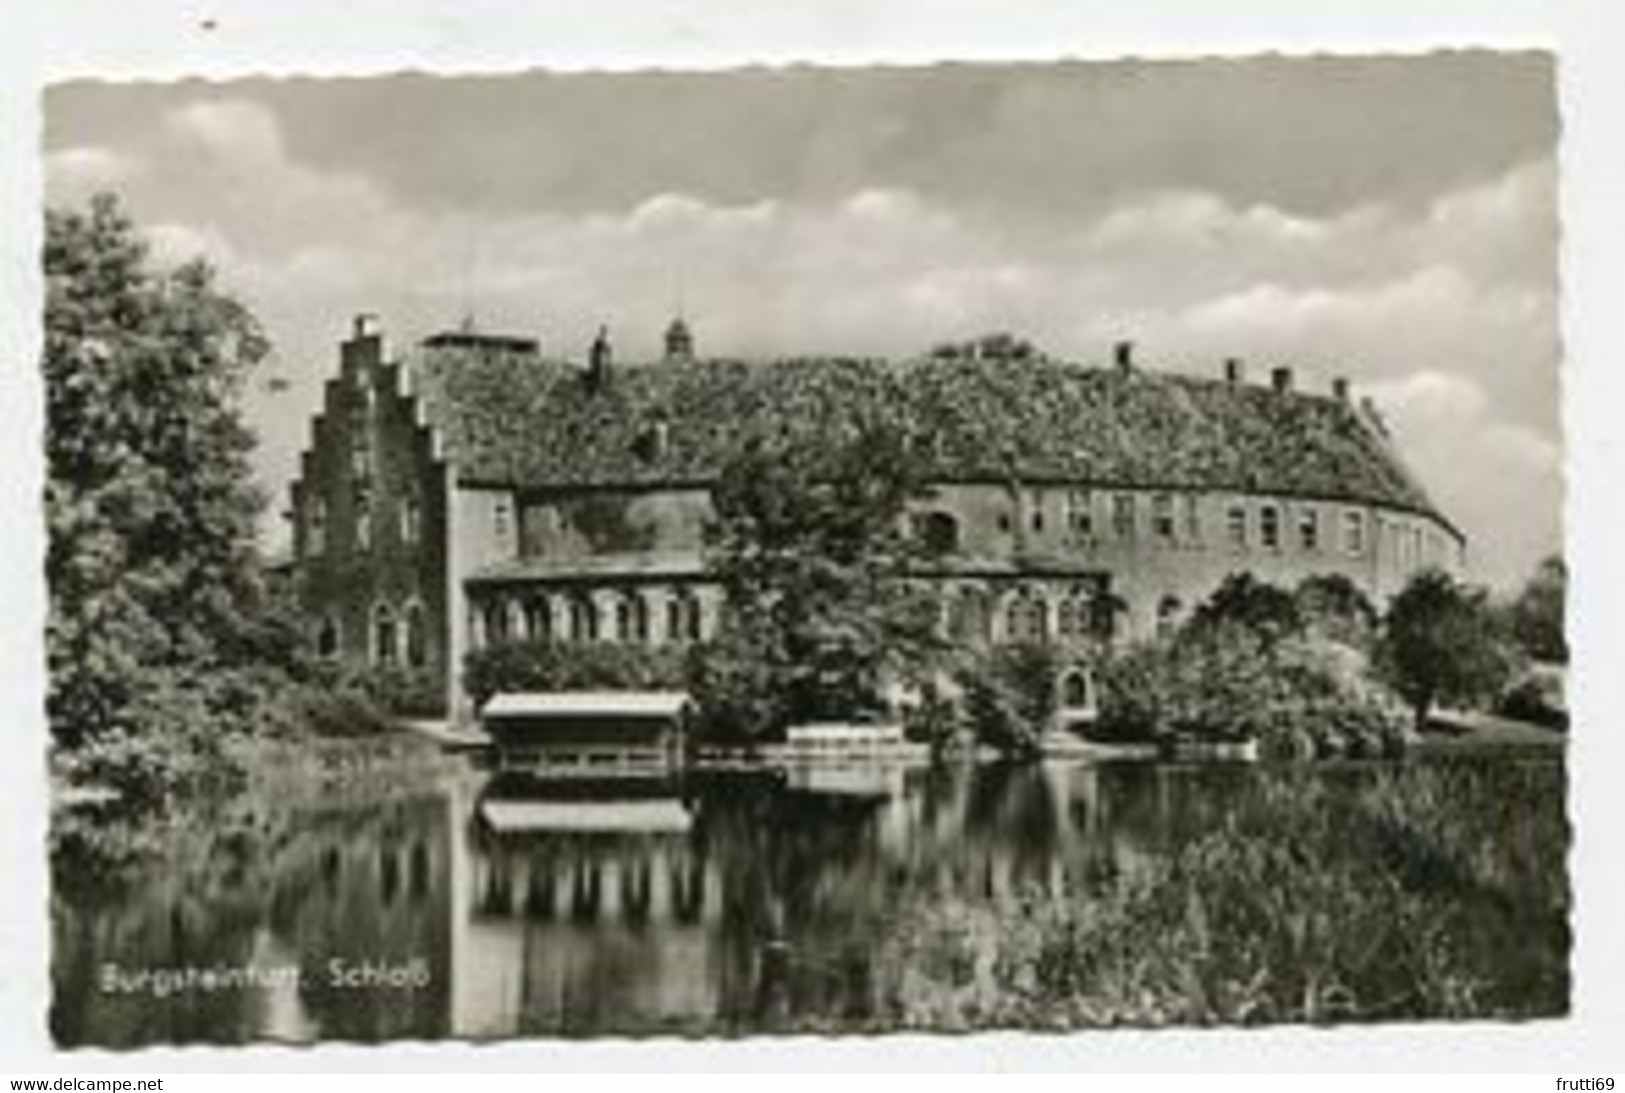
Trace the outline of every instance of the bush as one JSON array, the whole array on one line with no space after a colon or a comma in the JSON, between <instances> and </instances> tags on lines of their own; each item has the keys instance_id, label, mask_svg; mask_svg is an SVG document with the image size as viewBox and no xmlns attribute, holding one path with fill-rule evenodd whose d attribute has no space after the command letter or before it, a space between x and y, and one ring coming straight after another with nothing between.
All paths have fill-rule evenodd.
<instances>
[{"instance_id":1,"label":"bush","mask_svg":"<svg viewBox=\"0 0 1625 1093\"><path fill-rule=\"evenodd\" d=\"M997 647L959 670L957 678L964 691L964 717L975 740L1009 755L1026 755L1036 753L1039 739L1054 722L1057 711L1056 683L1060 665L1056 653L1048 646L1025 644Z\"/></svg>"},{"instance_id":2,"label":"bush","mask_svg":"<svg viewBox=\"0 0 1625 1093\"><path fill-rule=\"evenodd\" d=\"M1364 680L1364 658L1355 650L1318 639L1266 639L1239 624L1207 621L1180 634L1173 642L1133 648L1107 662L1101 673L1101 719L1094 736L1105 740L1150 741L1168 738L1215 742L1258 740L1266 757L1303 759L1313 755L1352 754L1374 756L1393 753L1399 740L1396 719L1384 706L1384 694Z\"/></svg>"},{"instance_id":3,"label":"bush","mask_svg":"<svg viewBox=\"0 0 1625 1093\"><path fill-rule=\"evenodd\" d=\"M1569 715L1564 705L1560 685L1531 675L1519 680L1504 693L1497 705L1497 712L1503 716L1558 730L1566 730L1569 726Z\"/></svg>"},{"instance_id":4,"label":"bush","mask_svg":"<svg viewBox=\"0 0 1625 1093\"><path fill-rule=\"evenodd\" d=\"M615 644L566 645L543 642L509 642L470 652L464 661L464 688L476 705L483 705L494 693L522 691L679 689L686 684L684 649L674 646L650 646Z\"/></svg>"}]
</instances>

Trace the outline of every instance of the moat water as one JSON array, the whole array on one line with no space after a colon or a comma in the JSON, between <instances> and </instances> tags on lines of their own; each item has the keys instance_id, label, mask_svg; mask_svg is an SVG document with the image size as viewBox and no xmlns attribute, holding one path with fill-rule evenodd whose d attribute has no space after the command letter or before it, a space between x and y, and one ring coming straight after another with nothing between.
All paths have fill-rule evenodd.
<instances>
[{"instance_id":1,"label":"moat water","mask_svg":"<svg viewBox=\"0 0 1625 1093\"><path fill-rule=\"evenodd\" d=\"M165 863L101 873L85 844L63 851L53 905L54 1037L64 1045L126 1046L210 1042L479 1038L679 1033L738 1034L777 1029L891 1028L897 1021L893 940L923 913L947 902L998 908L1036 899L1068 899L1168 854L1221 823L1233 800L1267 774L1264 767L1141 763L795 768L635 777L502 775L468 766L410 790L349 792L339 785L303 800L237 798L207 823L188 825ZM1354 788L1374 772L1331 767L1318 776ZM1516 809L1460 818L1466 824L1516 822Z\"/></svg>"}]
</instances>

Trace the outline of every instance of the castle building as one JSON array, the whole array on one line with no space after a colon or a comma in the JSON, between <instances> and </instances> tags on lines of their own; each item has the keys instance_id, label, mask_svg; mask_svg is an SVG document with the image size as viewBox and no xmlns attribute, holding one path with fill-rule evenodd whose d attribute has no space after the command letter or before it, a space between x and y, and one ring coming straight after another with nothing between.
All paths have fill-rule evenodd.
<instances>
[{"instance_id":1,"label":"castle building","mask_svg":"<svg viewBox=\"0 0 1625 1093\"><path fill-rule=\"evenodd\" d=\"M1235 359L1210 379L1143 370L1126 342L1103 368L1056 361L1003 334L900 361L824 357L760 361L705 358L681 319L667 329L662 360L619 364L602 329L585 364L544 356L535 340L462 330L435 335L402 355L391 351L373 319L362 316L341 348L339 374L328 382L292 494L295 571L314 646L325 656L428 673L443 681L449 707L461 706L460 667L468 650L511 640L690 644L714 634L723 604L702 556L710 489L730 455L751 435L834 443L880 411L925 433L932 490L908 515L931 549L947 635L961 643L1048 642L1082 652L1167 631L1235 571L1287 586L1313 574L1342 574L1379 603L1423 566L1461 567L1466 541L1408 472L1376 410L1338 379L1326 394L1295 390L1291 370L1274 368L1265 384L1249 383Z\"/></svg>"}]
</instances>

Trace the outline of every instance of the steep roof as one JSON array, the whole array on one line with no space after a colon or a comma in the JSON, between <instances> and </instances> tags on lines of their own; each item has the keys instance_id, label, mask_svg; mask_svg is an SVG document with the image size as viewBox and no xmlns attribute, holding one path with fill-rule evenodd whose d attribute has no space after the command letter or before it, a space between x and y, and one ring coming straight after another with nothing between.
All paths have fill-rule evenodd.
<instances>
[{"instance_id":1,"label":"steep roof","mask_svg":"<svg viewBox=\"0 0 1625 1093\"><path fill-rule=\"evenodd\" d=\"M928 438L938 481L1038 481L1258 492L1373 503L1430 514L1447 523L1403 464L1386 436L1355 408L1338 399L1165 373L1087 367L1044 358L996 360L935 356L903 361L844 358L802 358L767 361L708 359L616 366L608 382L595 388L580 365L502 350L460 351L422 349L409 363L414 385L464 480L529 487L647 486L709 483L746 437L764 435L831 445L877 415L906 424Z\"/></svg>"}]
</instances>

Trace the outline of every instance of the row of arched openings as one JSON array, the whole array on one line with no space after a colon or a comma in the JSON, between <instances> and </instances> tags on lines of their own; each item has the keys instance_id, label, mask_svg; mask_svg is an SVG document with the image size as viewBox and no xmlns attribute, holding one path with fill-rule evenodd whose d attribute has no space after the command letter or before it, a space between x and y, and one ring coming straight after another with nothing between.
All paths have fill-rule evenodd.
<instances>
[{"instance_id":1,"label":"row of arched openings","mask_svg":"<svg viewBox=\"0 0 1625 1093\"><path fill-rule=\"evenodd\" d=\"M427 662L427 618L424 606L415 600L398 610L387 602L375 603L368 617L368 656L371 663L381 667L423 667ZM321 620L317 630L316 645L318 656L332 659L341 653L343 645L341 623L337 617L330 615Z\"/></svg>"},{"instance_id":2,"label":"row of arched openings","mask_svg":"<svg viewBox=\"0 0 1625 1093\"><path fill-rule=\"evenodd\" d=\"M532 594L519 598L498 597L486 600L480 611L486 643L493 644L517 640L587 643L606 640L624 644L647 644L651 642L692 643L702 638L702 615L698 598L686 592L668 598L659 630L647 596L634 590L619 593L605 606L601 600L585 593L554 596Z\"/></svg>"},{"instance_id":3,"label":"row of arched openings","mask_svg":"<svg viewBox=\"0 0 1625 1093\"><path fill-rule=\"evenodd\" d=\"M1040 592L1025 589L1009 599L1004 608L1004 633L1006 641L1043 643L1056 638L1064 642L1089 638L1108 641L1114 636L1119 603L1112 597L1079 592L1065 596L1053 608L1050 600ZM995 607L995 595L983 589L970 588L962 590L950 600L947 615L948 636L953 640L963 642L991 642Z\"/></svg>"}]
</instances>

